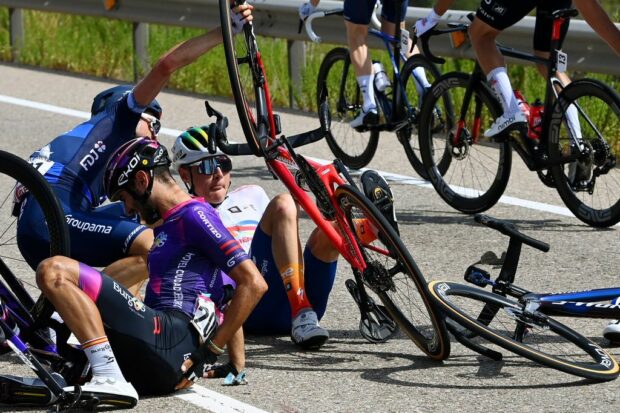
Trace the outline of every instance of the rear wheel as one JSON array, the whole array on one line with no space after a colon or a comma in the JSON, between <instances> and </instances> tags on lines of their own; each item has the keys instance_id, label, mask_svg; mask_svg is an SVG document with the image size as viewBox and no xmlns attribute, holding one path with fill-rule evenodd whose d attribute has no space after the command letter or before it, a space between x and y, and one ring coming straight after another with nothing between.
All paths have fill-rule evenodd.
<instances>
[{"instance_id":1,"label":"rear wheel","mask_svg":"<svg viewBox=\"0 0 620 413\"><path fill-rule=\"evenodd\" d=\"M375 130L360 133L350 126L350 122L358 115L362 107L363 97L357 83L355 72L351 63L348 50L344 48L335 48L327 54L321 64L317 80L317 99L320 99L320 93L325 83L328 93L328 101L332 119L331 130L326 137L327 142L334 156L342 160L347 167L357 169L365 167L372 159L377 149L379 136L379 132ZM320 101L316 107L320 107Z\"/></svg>"},{"instance_id":2,"label":"rear wheel","mask_svg":"<svg viewBox=\"0 0 620 413\"><path fill-rule=\"evenodd\" d=\"M483 136L483 132L501 113L499 104L486 85L481 83L475 86L462 123L459 121L471 75L456 72L442 76L433 86L423 103L419 128L420 151L428 176L437 192L450 206L464 213L476 213L484 211L494 206L502 195L507 185L511 167L511 149L508 137L497 141ZM442 101L454 102L454 116L448 118L442 127L435 128L433 122L435 107L440 106ZM450 163L445 160L446 152L451 157Z\"/></svg>"},{"instance_id":3,"label":"rear wheel","mask_svg":"<svg viewBox=\"0 0 620 413\"><path fill-rule=\"evenodd\" d=\"M612 356L595 343L568 327L545 315L536 311L530 312L525 310L522 304L502 296L474 287L454 283L433 281L429 285L430 292L437 301L448 318L460 324L471 333L466 335L473 341L477 335L499 346L543 365L585 378L600 381L614 380L620 372L619 366Z\"/></svg>"},{"instance_id":4,"label":"rear wheel","mask_svg":"<svg viewBox=\"0 0 620 413\"><path fill-rule=\"evenodd\" d=\"M415 262L394 230L372 203L355 188L349 185L337 187L336 194L337 201L344 213L367 265L363 274L364 284L377 295L387 309L392 318L414 343L430 357L436 360L442 360L448 357L450 346L446 328L442 318L430 298L426 282Z\"/></svg>"},{"instance_id":5,"label":"rear wheel","mask_svg":"<svg viewBox=\"0 0 620 413\"><path fill-rule=\"evenodd\" d=\"M424 179L429 179L423 164L420 152L418 124L420 120L420 110L422 106L423 98L426 91L418 78L416 69L420 68L424 70L428 81L431 85L441 74L435 65L422 55L418 54L409 58L405 63L401 71L401 80L407 98L408 106L410 125L398 132L399 140L403 146L408 159L415 171ZM447 93L443 99L439 100L433 112L434 116L432 120L432 130L439 130L445 122L454 118L452 103ZM443 156L438 161L438 167L441 173L445 172L451 160L450 154L445 147Z\"/></svg>"},{"instance_id":6,"label":"rear wheel","mask_svg":"<svg viewBox=\"0 0 620 413\"><path fill-rule=\"evenodd\" d=\"M552 160L570 156L577 156L576 160L565 161L551 168L556 187L565 204L580 220L594 227L606 227L614 225L620 221L620 166L618 162L620 155L620 96L603 83L589 79L583 79L570 83L560 95L555 105L550 128L549 156ZM576 119L579 123L567 121L567 110L575 115L571 120Z\"/></svg>"}]
</instances>

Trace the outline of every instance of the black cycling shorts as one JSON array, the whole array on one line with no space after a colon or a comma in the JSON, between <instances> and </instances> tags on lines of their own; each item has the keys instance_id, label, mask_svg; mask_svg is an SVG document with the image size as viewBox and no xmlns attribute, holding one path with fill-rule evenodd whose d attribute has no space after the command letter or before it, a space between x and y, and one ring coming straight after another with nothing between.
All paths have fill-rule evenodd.
<instances>
[{"instance_id":1,"label":"black cycling shorts","mask_svg":"<svg viewBox=\"0 0 620 413\"><path fill-rule=\"evenodd\" d=\"M572 3L571 0L482 0L479 8L476 13L476 17L497 30L503 30L513 25L519 21L536 7L536 20L534 32L533 44L534 50L546 52L550 51L551 37L553 22L550 16L551 12L556 10L570 8ZM569 23L567 19L562 28L561 39L560 45L562 43L568 30Z\"/></svg>"},{"instance_id":2,"label":"black cycling shorts","mask_svg":"<svg viewBox=\"0 0 620 413\"><path fill-rule=\"evenodd\" d=\"M352 23L366 25L370 23L376 0L344 0L344 11L343 15L344 19ZM396 14L398 2L402 1L401 17L400 21L403 21L406 15L408 4L408 0L384 0L381 14L382 18L392 23L396 23Z\"/></svg>"},{"instance_id":3,"label":"black cycling shorts","mask_svg":"<svg viewBox=\"0 0 620 413\"><path fill-rule=\"evenodd\" d=\"M151 309L108 276L100 273L102 282L95 302L101 314L106 333L124 377L134 386L140 395L158 395L171 393L182 378L180 368L183 362L199 345L198 333L191 324L188 315L175 311L160 311Z\"/></svg>"}]
</instances>

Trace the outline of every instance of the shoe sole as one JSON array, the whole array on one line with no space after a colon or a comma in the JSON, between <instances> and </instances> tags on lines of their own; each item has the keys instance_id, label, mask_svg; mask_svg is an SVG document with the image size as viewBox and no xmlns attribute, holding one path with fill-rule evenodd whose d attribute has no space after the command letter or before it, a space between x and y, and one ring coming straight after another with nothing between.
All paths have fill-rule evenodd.
<instances>
[{"instance_id":1,"label":"shoe sole","mask_svg":"<svg viewBox=\"0 0 620 413\"><path fill-rule=\"evenodd\" d=\"M292 337L292 341L298 346L306 350L316 350L323 346L324 343L328 340L329 336L314 336L302 342L298 342Z\"/></svg>"}]
</instances>

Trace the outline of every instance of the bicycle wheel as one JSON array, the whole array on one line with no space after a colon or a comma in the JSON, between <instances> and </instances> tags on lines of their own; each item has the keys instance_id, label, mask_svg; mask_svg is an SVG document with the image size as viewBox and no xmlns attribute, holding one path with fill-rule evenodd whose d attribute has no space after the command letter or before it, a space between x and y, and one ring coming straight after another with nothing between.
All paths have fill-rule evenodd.
<instances>
[{"instance_id":1,"label":"bicycle wheel","mask_svg":"<svg viewBox=\"0 0 620 413\"><path fill-rule=\"evenodd\" d=\"M440 305L447 317L457 322L471 332L469 336L478 334L485 339L499 346L531 360L555 369L589 379L600 381L613 380L619 375L620 369L614 358L598 345L565 325L539 312L525 312L522 304L502 296L474 287L448 282L434 281L429 284L430 292Z\"/></svg>"},{"instance_id":2,"label":"bicycle wheel","mask_svg":"<svg viewBox=\"0 0 620 413\"><path fill-rule=\"evenodd\" d=\"M577 155L579 159L561 163L550 168L558 191L563 201L576 217L589 225L596 227L606 227L614 225L620 221L620 166L618 162L620 155L620 96L606 85L598 81L589 79L581 79L569 84L560 95L555 105L549 132L549 156L551 160L559 160L564 156ZM569 107L576 115L578 123L567 122L565 114Z\"/></svg>"},{"instance_id":3,"label":"bicycle wheel","mask_svg":"<svg viewBox=\"0 0 620 413\"><path fill-rule=\"evenodd\" d=\"M484 211L495 205L505 190L509 179L512 157L509 139L503 138L497 141L483 136L483 132L501 112L499 104L488 87L482 83L474 86L472 98L464 108L466 92L471 76L464 73L454 72L442 76L432 87L423 103L419 125L420 150L423 162L430 180L438 194L452 207L464 213L476 213ZM441 104L441 100L451 100L455 109L454 117L448 118L443 128L434 128L433 122L435 107ZM447 152L451 158L446 170L442 170L446 163L444 157ZM465 116L459 113L465 109Z\"/></svg>"},{"instance_id":4,"label":"bicycle wheel","mask_svg":"<svg viewBox=\"0 0 620 413\"><path fill-rule=\"evenodd\" d=\"M432 359L442 360L448 357L450 348L448 335L443 319L437 311L430 297L426 282L415 262L394 230L373 204L354 187L346 184L337 188L335 194L337 201L345 215L364 257L367 267L363 274L364 283L377 295L387 309L393 319L414 343Z\"/></svg>"},{"instance_id":5,"label":"bicycle wheel","mask_svg":"<svg viewBox=\"0 0 620 413\"><path fill-rule=\"evenodd\" d=\"M63 210L48 183L34 167L24 160L12 154L0 150L0 197L0 274L24 307L30 309L34 303L30 295L23 285L30 285L32 292L39 291L35 284L33 271L24 259L18 243L16 233L18 224L17 219L21 211L19 207L14 205L15 193L25 194L26 190L29 194L19 206L24 206L28 203L36 203L41 209L45 218L45 222L40 223L41 228L47 228L49 239L49 256L58 255L70 256L69 234ZM6 302L13 300L4 296Z\"/></svg>"},{"instance_id":6,"label":"bicycle wheel","mask_svg":"<svg viewBox=\"0 0 620 413\"><path fill-rule=\"evenodd\" d=\"M407 111L409 112L410 126L398 132L399 140L403 146L408 159L417 174L424 179L428 179L428 175L422 161L420 150L418 134L418 123L420 119L420 109L422 105L423 96L425 92L414 70L422 67L428 80L431 84L442 75L435 65L422 55L418 54L409 58L405 63L401 71L401 80L407 99ZM433 112L433 123L432 130L440 130L449 119L453 119L453 108L450 95L445 94ZM446 146L444 152L437 162L440 173L443 174L447 169L451 160L450 154Z\"/></svg>"},{"instance_id":7,"label":"bicycle wheel","mask_svg":"<svg viewBox=\"0 0 620 413\"><path fill-rule=\"evenodd\" d=\"M268 108L271 104L267 87L267 82L255 37L251 24L246 24L242 32L235 36L232 31L231 18L231 0L219 0L219 9L227 69L238 115L246 140L256 156L262 156L262 148L265 144L260 142L260 137L269 137L273 122L268 113Z\"/></svg>"},{"instance_id":8,"label":"bicycle wheel","mask_svg":"<svg viewBox=\"0 0 620 413\"><path fill-rule=\"evenodd\" d=\"M332 120L330 133L326 137L327 142L334 156L340 159L348 168L359 169L365 167L372 159L377 149L378 144L379 132L375 130L360 133L350 126L350 122L357 116L362 107L363 97L357 83L355 73L351 64L348 49L339 47L332 50L327 54L321 64L317 80L317 100L325 83L328 93L328 101ZM319 101L317 107L321 106Z\"/></svg>"}]
</instances>

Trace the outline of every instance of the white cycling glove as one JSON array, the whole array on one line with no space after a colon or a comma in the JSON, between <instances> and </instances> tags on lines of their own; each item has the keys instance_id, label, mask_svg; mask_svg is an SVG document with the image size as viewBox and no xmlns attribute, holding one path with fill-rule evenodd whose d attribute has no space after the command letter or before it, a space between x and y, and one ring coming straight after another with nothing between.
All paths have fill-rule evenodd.
<instances>
[{"instance_id":1,"label":"white cycling glove","mask_svg":"<svg viewBox=\"0 0 620 413\"><path fill-rule=\"evenodd\" d=\"M435 13L435 12L432 8L430 14L424 18L420 19L415 22L415 32L416 36L420 37L426 32L436 26L441 18L441 16Z\"/></svg>"},{"instance_id":2,"label":"white cycling glove","mask_svg":"<svg viewBox=\"0 0 620 413\"><path fill-rule=\"evenodd\" d=\"M299 13L300 19L304 20L311 14L316 10L316 7L311 4L310 2L307 2L302 4L299 8Z\"/></svg>"},{"instance_id":3,"label":"white cycling glove","mask_svg":"<svg viewBox=\"0 0 620 413\"><path fill-rule=\"evenodd\" d=\"M231 11L231 28L233 35L235 35L241 32L245 23L244 20L243 16L241 13L237 13L232 10Z\"/></svg>"}]
</instances>

